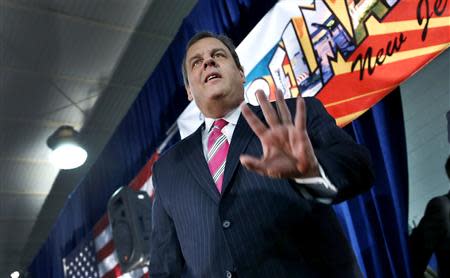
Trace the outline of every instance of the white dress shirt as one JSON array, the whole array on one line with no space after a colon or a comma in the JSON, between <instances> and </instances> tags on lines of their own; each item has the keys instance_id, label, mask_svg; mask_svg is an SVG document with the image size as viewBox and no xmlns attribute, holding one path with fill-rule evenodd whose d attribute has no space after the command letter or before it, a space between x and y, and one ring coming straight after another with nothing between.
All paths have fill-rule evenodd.
<instances>
[{"instance_id":1,"label":"white dress shirt","mask_svg":"<svg viewBox=\"0 0 450 278\"><path fill-rule=\"evenodd\" d=\"M304 197L308 199L314 199L317 201L328 204L332 202L332 198L337 194L337 188L330 182L320 164L319 165L320 177L302 178L295 178L294 181L301 186L299 188ZM230 145L231 143L232 137L240 115L241 113L241 108L240 105L222 118L228 122L228 124L222 128L222 132L226 137ZM202 132L202 142L205 159L208 160L207 155L208 152L207 147L208 136L213 124L216 119L205 117L204 124L204 128Z\"/></svg>"}]
</instances>

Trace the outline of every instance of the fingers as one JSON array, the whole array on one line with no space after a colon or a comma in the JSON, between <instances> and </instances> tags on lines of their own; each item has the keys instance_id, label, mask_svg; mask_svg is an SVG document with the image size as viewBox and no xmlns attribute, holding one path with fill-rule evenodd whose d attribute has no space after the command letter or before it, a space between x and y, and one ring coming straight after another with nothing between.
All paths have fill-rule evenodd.
<instances>
[{"instance_id":1,"label":"fingers","mask_svg":"<svg viewBox=\"0 0 450 278\"><path fill-rule=\"evenodd\" d=\"M274 126L278 125L280 122L278 118L278 115L276 111L270 103L267 98L265 94L262 90L258 90L256 93L257 98L264 115L265 118L269 126L273 127Z\"/></svg>"},{"instance_id":2,"label":"fingers","mask_svg":"<svg viewBox=\"0 0 450 278\"><path fill-rule=\"evenodd\" d=\"M299 95L297 98L297 105L295 119L295 125L299 130L304 131L306 130L306 109L304 99Z\"/></svg>"},{"instance_id":3,"label":"fingers","mask_svg":"<svg viewBox=\"0 0 450 278\"><path fill-rule=\"evenodd\" d=\"M241 110L244 117L255 134L260 138L267 129L267 128L264 123L262 123L260 119L253 113L247 105L248 104L243 103L241 106Z\"/></svg>"},{"instance_id":4,"label":"fingers","mask_svg":"<svg viewBox=\"0 0 450 278\"><path fill-rule=\"evenodd\" d=\"M281 90L278 89L276 93L276 100L277 108L280 120L282 124L292 124L292 117L290 111L289 111L283 95Z\"/></svg>"},{"instance_id":5,"label":"fingers","mask_svg":"<svg viewBox=\"0 0 450 278\"><path fill-rule=\"evenodd\" d=\"M254 157L248 155L244 155L244 154L240 156L240 160L241 164L245 166L247 169L258 173L262 175L265 175L266 168L263 161Z\"/></svg>"},{"instance_id":6,"label":"fingers","mask_svg":"<svg viewBox=\"0 0 450 278\"><path fill-rule=\"evenodd\" d=\"M263 91L260 90L256 92L256 95L262 110L265 118L269 126L273 127L280 124L292 124L292 117L290 112L285 101L282 91L278 89L276 92L276 102L278 113L273 107L268 100Z\"/></svg>"}]
</instances>

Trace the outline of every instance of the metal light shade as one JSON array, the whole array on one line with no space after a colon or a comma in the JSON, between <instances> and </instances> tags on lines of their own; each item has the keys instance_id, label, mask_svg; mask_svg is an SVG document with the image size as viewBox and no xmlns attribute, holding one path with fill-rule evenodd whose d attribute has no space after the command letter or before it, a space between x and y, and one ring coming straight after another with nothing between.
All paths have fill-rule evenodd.
<instances>
[{"instance_id":1,"label":"metal light shade","mask_svg":"<svg viewBox=\"0 0 450 278\"><path fill-rule=\"evenodd\" d=\"M87 158L87 153L79 144L78 138L79 134L72 126L61 126L48 138L47 143L48 147L52 149L50 156L50 161L57 167L61 169L73 169L83 165Z\"/></svg>"}]
</instances>

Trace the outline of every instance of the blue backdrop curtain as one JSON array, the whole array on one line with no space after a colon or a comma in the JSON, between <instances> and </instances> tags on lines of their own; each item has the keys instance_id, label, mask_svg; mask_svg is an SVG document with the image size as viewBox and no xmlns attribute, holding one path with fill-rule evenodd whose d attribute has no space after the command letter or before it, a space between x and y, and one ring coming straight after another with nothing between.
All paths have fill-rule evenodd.
<instances>
[{"instance_id":1,"label":"blue backdrop curtain","mask_svg":"<svg viewBox=\"0 0 450 278\"><path fill-rule=\"evenodd\" d=\"M409 268L409 256L407 240L408 232L408 179L406 145L400 89L398 88L345 129L354 136L356 141L368 147L371 153L375 172L375 179L373 188L369 192L334 207L340 217L351 241L361 267L367 277L410 277Z\"/></svg>"},{"instance_id":2,"label":"blue backdrop curtain","mask_svg":"<svg viewBox=\"0 0 450 278\"><path fill-rule=\"evenodd\" d=\"M235 0L219 1L200 0L183 23L175 38L122 121L87 175L70 195L52 228L48 238L41 248L28 269L31 277L63 277L62 259L79 244L90 235L94 225L106 211L108 199L117 188L128 183L139 171L165 137L165 132L173 123L187 105L187 101L180 70L180 66L186 43L194 33L204 30L228 34L237 45L276 2L275 0ZM407 182L405 144L400 98L399 94L395 93L388 97L353 124L353 132L357 140L369 147L372 153L377 175L374 188L369 192L341 205L335 207L354 248L362 268L368 277L407 277L406 223L407 219Z\"/></svg>"}]
</instances>

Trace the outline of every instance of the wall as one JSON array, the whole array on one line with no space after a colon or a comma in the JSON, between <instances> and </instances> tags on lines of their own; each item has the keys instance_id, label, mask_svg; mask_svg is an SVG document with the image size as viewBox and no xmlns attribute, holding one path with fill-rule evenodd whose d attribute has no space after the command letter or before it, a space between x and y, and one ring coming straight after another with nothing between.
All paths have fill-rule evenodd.
<instances>
[{"instance_id":1,"label":"wall","mask_svg":"<svg viewBox=\"0 0 450 278\"><path fill-rule=\"evenodd\" d=\"M422 216L427 203L432 197L446 193L450 188L450 183L445 173L444 166L447 158L450 153L450 146L448 142L448 137L446 113L450 110L450 74L449 70L450 52L448 49L414 76L405 82L401 87L407 146L409 179L409 224L413 225L419 221Z\"/></svg>"}]
</instances>

